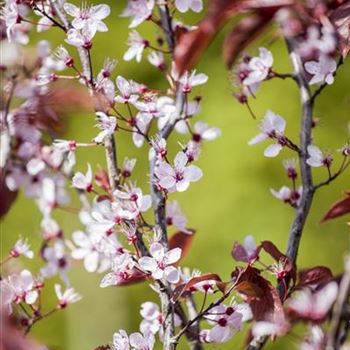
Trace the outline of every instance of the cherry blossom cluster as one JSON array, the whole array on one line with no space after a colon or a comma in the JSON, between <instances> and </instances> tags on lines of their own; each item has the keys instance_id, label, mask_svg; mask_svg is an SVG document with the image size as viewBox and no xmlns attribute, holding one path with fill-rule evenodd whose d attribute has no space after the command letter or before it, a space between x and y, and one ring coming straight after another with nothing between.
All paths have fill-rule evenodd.
<instances>
[{"instance_id":1,"label":"cherry blossom cluster","mask_svg":"<svg viewBox=\"0 0 350 350\"><path fill-rule=\"evenodd\" d=\"M201 111L200 87L208 82L208 76L194 69L182 70L177 66L174 51L180 34L194 32L196 27L181 23L182 14L191 11L198 13L203 9L202 0L129 0L121 15L130 19L130 31L122 60L140 63L143 69L155 69L166 84L165 89L139 82L123 74L114 58L106 58L103 66L96 69L93 64L95 39L109 32L105 20L112 11L107 4L73 4L63 1L20 1L6 0L2 9L1 23L6 54L1 66L5 103L0 113L1 148L0 152L1 186L8 200L3 207L9 208L19 190L34 201L41 214L40 228L42 243L35 255L26 238L20 237L2 261L7 274L1 278L1 311L17 320L27 334L37 322L81 299L70 283L69 272L73 260L80 261L87 272L101 274L100 285L102 295L104 288L148 281L161 303L146 301L141 305L139 330L129 334L122 329L115 332L111 341L104 349L123 350L152 350L158 340L165 350L174 350L182 336L201 350L204 343L226 343L249 322L251 341L284 336L299 322L306 322L311 332L300 340L302 349L324 350L327 340L327 319L339 294L339 285L330 270L321 266L305 270L297 269L295 258L288 253L284 255L270 240L256 244L252 236L246 237L244 244L234 243L232 256L237 264L229 277L223 278L214 273L205 273L179 266L195 234L174 195L190 190L204 175L196 163L206 142L216 140L221 134L220 129L197 118ZM267 48L260 47L258 56L244 55L234 70L235 94L240 103L248 105L248 99L255 98L262 83L271 79L291 79L311 94L309 100L313 102L326 86L332 84L342 60L337 60L339 39L331 22L324 19L304 26L293 25L290 11L283 9L276 15L284 39L293 42L293 54L300 59L301 67L292 73L279 73L274 68L274 57ZM342 159L335 168L332 154L317 147L310 131L309 140L306 144L289 135L286 119L268 109L259 126L260 133L248 142L251 146L266 141L270 142L263 152L267 158L277 157L287 149L295 153L295 158L284 160L283 164L290 186L283 185L280 190L270 189L273 196L300 211L307 193L333 181L350 166L350 148L348 143L338 151ZM78 103L88 118L96 121L94 138L80 140L58 138L61 111ZM149 169L140 179L135 177L136 158L119 159L118 139L121 134L129 135L135 147L147 149ZM105 149L106 159L104 168L88 162L80 172L76 166L77 148ZM64 41L56 48L44 40L37 41L34 55L25 47L35 30L40 33L47 30L60 30L64 35ZM78 217L81 225L69 233L63 231L55 215L59 210ZM324 167L327 172L324 182L306 188L305 172L312 172L312 167ZM49 279L58 277L61 282L53 284L58 303L50 308L41 300ZM36 254L42 260L39 270L35 273L12 264L21 257L32 259ZM144 22L154 26L157 36L153 38L141 35ZM70 207L70 194L78 197L82 205L78 208ZM174 136L179 142L171 149L167 140ZM316 120L309 120L309 128L317 126ZM143 191L144 185L150 185L149 191ZM313 91L308 85L318 85Z\"/></svg>"}]
</instances>

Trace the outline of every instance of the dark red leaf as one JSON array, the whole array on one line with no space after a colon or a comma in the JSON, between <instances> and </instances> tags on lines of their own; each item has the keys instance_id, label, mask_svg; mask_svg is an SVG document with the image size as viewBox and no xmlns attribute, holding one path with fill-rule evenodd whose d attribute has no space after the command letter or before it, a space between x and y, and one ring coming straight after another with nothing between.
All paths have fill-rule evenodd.
<instances>
[{"instance_id":1,"label":"dark red leaf","mask_svg":"<svg viewBox=\"0 0 350 350\"><path fill-rule=\"evenodd\" d=\"M177 286L173 292L172 301L174 304L183 294L183 293L187 291L196 284L200 282L212 280L221 282L221 278L216 274L209 273L211 274L206 274L196 277L191 278L187 283Z\"/></svg>"},{"instance_id":2,"label":"dark red leaf","mask_svg":"<svg viewBox=\"0 0 350 350\"><path fill-rule=\"evenodd\" d=\"M255 320L259 321L266 320L272 321L275 320L280 320L284 318L284 314L282 304L277 291L275 287L273 287L271 283L260 275L260 271L258 269L248 266L245 270L240 276L238 285L243 282L248 282L251 288L256 291L261 291L260 296L256 297L246 296L247 301L251 308Z\"/></svg>"},{"instance_id":3,"label":"dark red leaf","mask_svg":"<svg viewBox=\"0 0 350 350\"><path fill-rule=\"evenodd\" d=\"M232 257L237 261L248 262L249 260L249 258L245 249L239 242L235 242L231 253Z\"/></svg>"},{"instance_id":4,"label":"dark red leaf","mask_svg":"<svg viewBox=\"0 0 350 350\"><path fill-rule=\"evenodd\" d=\"M176 68L180 75L185 71L193 68L216 35L226 23L231 18L239 12L246 12L249 10L253 10L257 13L261 14L261 16L267 23L260 23L260 29L268 23L276 11L283 6L289 6L294 3L294 0L211 0L207 16L198 24L196 29L188 32L180 36L174 51L174 56ZM239 51L234 49L235 42L240 44L243 49L243 40L245 39L249 42L250 38L248 33L243 33L240 39L231 38L233 42L225 52L225 57L231 56L231 52L235 57ZM246 23L241 30L249 30L254 37L258 34L258 26Z\"/></svg>"},{"instance_id":5,"label":"dark red leaf","mask_svg":"<svg viewBox=\"0 0 350 350\"><path fill-rule=\"evenodd\" d=\"M184 257L187 253L192 243L192 242L195 232L196 231L192 230L193 234L187 234L180 231L172 235L169 240L169 249L177 248L177 247L182 249L181 259L185 258Z\"/></svg>"},{"instance_id":6,"label":"dark red leaf","mask_svg":"<svg viewBox=\"0 0 350 350\"><path fill-rule=\"evenodd\" d=\"M261 248L266 252L278 262L281 258L286 258L285 254L284 254L270 241L265 241L261 242Z\"/></svg>"},{"instance_id":7,"label":"dark red leaf","mask_svg":"<svg viewBox=\"0 0 350 350\"><path fill-rule=\"evenodd\" d=\"M0 199L1 197L0 204L0 217L4 216L9 210L14 202L17 196L18 191L10 191L5 182L5 177L3 173L1 173L0 176Z\"/></svg>"},{"instance_id":8,"label":"dark red leaf","mask_svg":"<svg viewBox=\"0 0 350 350\"><path fill-rule=\"evenodd\" d=\"M346 191L346 197L335 203L334 203L328 211L323 218L321 222L324 222L350 213L350 191Z\"/></svg>"},{"instance_id":9,"label":"dark red leaf","mask_svg":"<svg viewBox=\"0 0 350 350\"><path fill-rule=\"evenodd\" d=\"M241 281L235 288L235 290L249 297L255 297L259 298L263 296L263 290L256 284L254 284L248 281Z\"/></svg>"},{"instance_id":10,"label":"dark red leaf","mask_svg":"<svg viewBox=\"0 0 350 350\"><path fill-rule=\"evenodd\" d=\"M122 282L121 282L116 286L125 286L141 282L145 281L147 277L147 275L143 273L136 269L133 269L131 273L130 277Z\"/></svg>"},{"instance_id":11,"label":"dark red leaf","mask_svg":"<svg viewBox=\"0 0 350 350\"><path fill-rule=\"evenodd\" d=\"M350 1L346 1L334 10L330 17L330 18L336 29L340 40L340 47L343 58L347 56L350 50Z\"/></svg>"},{"instance_id":12,"label":"dark red leaf","mask_svg":"<svg viewBox=\"0 0 350 350\"><path fill-rule=\"evenodd\" d=\"M227 68L231 68L234 62L240 53L254 40L260 35L261 35L264 29L270 22L274 14L270 12L265 14L263 13L258 13L254 15L251 15L243 19L235 26L233 28L226 38L223 47L223 53L224 61L227 67Z\"/></svg>"},{"instance_id":13,"label":"dark red leaf","mask_svg":"<svg viewBox=\"0 0 350 350\"><path fill-rule=\"evenodd\" d=\"M25 324L27 320L24 316L20 318L16 319L13 317L9 318L3 311L0 314L1 331L0 342L0 350L41 350L46 348L42 344L38 344L30 335L25 335L23 331L19 329L18 324L21 323Z\"/></svg>"},{"instance_id":14,"label":"dark red leaf","mask_svg":"<svg viewBox=\"0 0 350 350\"><path fill-rule=\"evenodd\" d=\"M211 0L207 16L198 24L196 29L188 32L180 36L180 37L174 51L174 56L176 68L180 75L185 71L193 68L216 35L227 21L239 7L241 0Z\"/></svg>"},{"instance_id":15,"label":"dark red leaf","mask_svg":"<svg viewBox=\"0 0 350 350\"><path fill-rule=\"evenodd\" d=\"M99 167L99 168L95 174L95 181L97 185L98 186L107 192L109 192L111 188L110 186L108 174L105 170Z\"/></svg>"},{"instance_id":16,"label":"dark red leaf","mask_svg":"<svg viewBox=\"0 0 350 350\"><path fill-rule=\"evenodd\" d=\"M331 271L328 267L322 266L317 266L312 268L300 271L299 274L298 279L298 283L296 287L299 288L304 287L310 285L316 285L325 284L329 282L333 279L333 275Z\"/></svg>"}]
</instances>

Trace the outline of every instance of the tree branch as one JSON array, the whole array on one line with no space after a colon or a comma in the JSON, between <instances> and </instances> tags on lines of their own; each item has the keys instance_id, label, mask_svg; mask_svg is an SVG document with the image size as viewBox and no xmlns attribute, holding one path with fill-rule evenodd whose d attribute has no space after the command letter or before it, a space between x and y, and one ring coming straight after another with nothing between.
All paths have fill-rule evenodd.
<instances>
[{"instance_id":1,"label":"tree branch","mask_svg":"<svg viewBox=\"0 0 350 350\"><path fill-rule=\"evenodd\" d=\"M296 262L302 234L309 212L313 199L314 191L311 168L306 162L308 157L307 147L312 143L312 126L313 104L312 95L305 77L304 71L301 59L296 50L296 44L293 39L289 38L286 41L289 54L293 66L294 76L299 87L301 104L302 109L301 114L300 135L299 133L300 143L298 153L299 157L301 177L303 189L299 206L296 209L294 218L290 230L286 255L290 258L294 265ZM259 350L263 348L269 338L266 336L258 339L253 339L247 347L246 350ZM278 285L279 294L281 298L285 293L285 287Z\"/></svg>"},{"instance_id":2,"label":"tree branch","mask_svg":"<svg viewBox=\"0 0 350 350\"><path fill-rule=\"evenodd\" d=\"M151 188L152 204L154 213L155 225L157 231L160 235L160 242L167 251L169 247L168 242L166 219L166 199L162 191L158 189L156 182L155 170L156 166L157 158L153 157L150 161L150 174ZM163 322L163 330L164 334L163 341L163 350L175 350L176 345L173 341L173 336L175 331L174 318L174 306L171 300L171 293L169 284L167 282L164 287L159 290L160 294ZM159 12L163 29L165 33L167 42L170 50L172 51L175 45L175 39L173 35L171 24L171 19L167 5L159 5ZM174 126L169 123L157 134L162 138L167 138L170 134ZM162 130L167 129L166 133Z\"/></svg>"},{"instance_id":3,"label":"tree branch","mask_svg":"<svg viewBox=\"0 0 350 350\"><path fill-rule=\"evenodd\" d=\"M106 153L106 160L109 179L110 184L113 191L119 186L119 179L117 163L117 148L115 140L113 135L108 135L105 140L104 145ZM94 85L93 70L91 58L89 50L82 47L78 47L77 49L85 78L86 78L87 84L86 84L92 96L94 93ZM50 4L53 8L54 12L63 24L63 30L68 31L71 27L71 23L69 22L62 9L56 2L50 0Z\"/></svg>"},{"instance_id":4,"label":"tree branch","mask_svg":"<svg viewBox=\"0 0 350 350\"><path fill-rule=\"evenodd\" d=\"M303 230L313 199L314 191L311 168L306 162L308 157L307 148L312 142L312 128L313 102L311 93L305 77L304 71L301 59L297 52L293 39L287 39L287 45L290 57L299 88L302 108L300 131L300 135L299 156L302 185L303 189L300 204L297 208L293 222L290 230L286 255L287 255L295 265L300 243Z\"/></svg>"}]
</instances>

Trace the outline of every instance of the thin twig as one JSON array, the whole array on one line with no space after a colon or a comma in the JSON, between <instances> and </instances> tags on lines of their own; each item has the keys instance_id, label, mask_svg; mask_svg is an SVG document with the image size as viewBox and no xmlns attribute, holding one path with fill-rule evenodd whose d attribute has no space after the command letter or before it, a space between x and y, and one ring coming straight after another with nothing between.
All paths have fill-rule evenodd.
<instances>
[{"instance_id":1,"label":"thin twig","mask_svg":"<svg viewBox=\"0 0 350 350\"><path fill-rule=\"evenodd\" d=\"M316 190L324 186L328 185L338 178L349 166L350 165L350 161L346 162L346 158L344 158L344 161L339 170L328 178L328 179L314 186L315 191Z\"/></svg>"}]
</instances>

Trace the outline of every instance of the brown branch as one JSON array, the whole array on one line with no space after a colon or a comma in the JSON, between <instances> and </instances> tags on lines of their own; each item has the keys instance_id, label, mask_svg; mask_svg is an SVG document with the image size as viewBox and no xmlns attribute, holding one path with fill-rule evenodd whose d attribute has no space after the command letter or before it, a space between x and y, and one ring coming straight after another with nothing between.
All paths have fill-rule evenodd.
<instances>
[{"instance_id":1,"label":"brown branch","mask_svg":"<svg viewBox=\"0 0 350 350\"><path fill-rule=\"evenodd\" d=\"M155 156L150 162L150 174L151 188L152 204L154 213L155 225L157 231L160 235L160 242L166 250L169 248L168 241L166 219L166 199L164 193L158 189L156 182L155 169L157 160ZM172 341L175 330L174 319L174 306L171 300L171 291L170 286L167 282L163 287L159 288L161 303L163 322L163 330L164 334L163 339L163 350L175 350L176 344ZM162 27L165 33L167 42L170 50L172 51L175 45L175 40L172 29L171 19L167 5L158 5ZM167 138L175 126L169 123L157 134L162 138ZM168 129L165 134L164 129Z\"/></svg>"},{"instance_id":2,"label":"brown branch","mask_svg":"<svg viewBox=\"0 0 350 350\"><path fill-rule=\"evenodd\" d=\"M313 185L312 174L311 167L306 163L308 156L307 148L312 142L312 126L313 104L312 95L305 77L302 61L296 50L296 44L293 39L289 38L286 41L289 54L293 67L295 77L299 88L302 111L301 110L300 139L300 144L298 149L301 177L303 189L299 206L296 209L294 218L290 230L286 255L290 258L295 266L297 257L303 230L307 219L312 202L315 189ZM269 337L265 336L258 339L254 339L247 346L246 350L259 350L263 348ZM285 287L279 284L277 288L281 297L285 294Z\"/></svg>"},{"instance_id":3,"label":"brown branch","mask_svg":"<svg viewBox=\"0 0 350 350\"><path fill-rule=\"evenodd\" d=\"M301 176L303 189L300 204L296 209L295 216L290 230L286 255L287 255L295 265L300 243L304 226L312 203L314 192L311 167L307 163L308 153L307 148L312 142L312 128L313 102L310 90L305 76L301 58L297 53L295 42L291 39L287 39L287 45L290 57L299 88L302 107L302 113L301 115L299 157Z\"/></svg>"}]
</instances>

